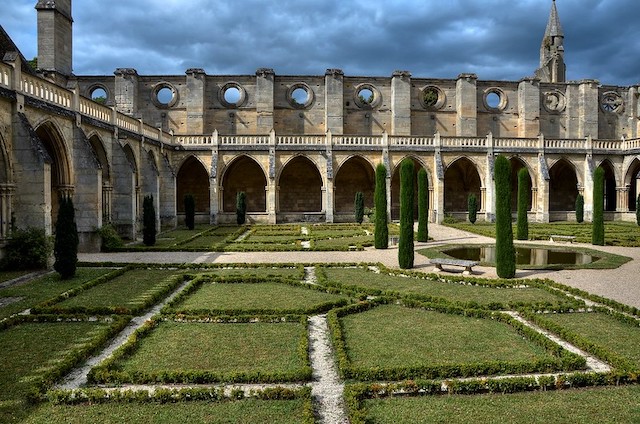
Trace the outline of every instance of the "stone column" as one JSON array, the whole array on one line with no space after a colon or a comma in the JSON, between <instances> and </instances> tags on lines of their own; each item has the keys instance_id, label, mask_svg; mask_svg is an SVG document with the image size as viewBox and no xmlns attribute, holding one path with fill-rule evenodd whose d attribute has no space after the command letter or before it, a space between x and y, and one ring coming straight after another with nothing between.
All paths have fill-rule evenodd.
<instances>
[{"instance_id":1,"label":"stone column","mask_svg":"<svg viewBox=\"0 0 640 424\"><path fill-rule=\"evenodd\" d=\"M186 81L187 95L185 100L187 117L186 127L188 134L203 134L204 130L203 126L205 105L204 104L206 85L206 74L204 70L199 68L191 68L186 71Z\"/></svg>"},{"instance_id":2,"label":"stone column","mask_svg":"<svg viewBox=\"0 0 640 424\"><path fill-rule=\"evenodd\" d=\"M459 74L456 85L456 110L457 114L456 125L456 136L477 136L477 78L476 74Z\"/></svg>"},{"instance_id":3,"label":"stone column","mask_svg":"<svg viewBox=\"0 0 640 424\"><path fill-rule=\"evenodd\" d=\"M486 158L486 169L484 181L484 187L481 188L481 212L483 212L485 216L485 221L492 222L495 220L495 195L494 172L494 151L493 147L494 145L493 136L490 132L487 136L487 146L488 150Z\"/></svg>"},{"instance_id":4,"label":"stone column","mask_svg":"<svg viewBox=\"0 0 640 424\"><path fill-rule=\"evenodd\" d=\"M593 143L591 137L588 137L587 143L589 147L589 153L586 154L584 161L583 185L581 187L579 182L578 185L578 192L584 196L584 221L592 221L593 215L593 203L594 183L593 176L595 168L591 152Z\"/></svg>"},{"instance_id":5,"label":"stone column","mask_svg":"<svg viewBox=\"0 0 640 424\"><path fill-rule=\"evenodd\" d=\"M114 93L115 107L119 112L133 116L138 113L138 75L136 70L132 68L119 68L114 72L115 76L115 88Z\"/></svg>"},{"instance_id":6,"label":"stone column","mask_svg":"<svg viewBox=\"0 0 640 424\"><path fill-rule=\"evenodd\" d=\"M598 90L599 82L595 80L584 80L580 82L579 89L579 131L578 138L591 137L598 138L598 117L599 101Z\"/></svg>"},{"instance_id":7,"label":"stone column","mask_svg":"<svg viewBox=\"0 0 640 424\"><path fill-rule=\"evenodd\" d=\"M406 136L411 134L411 73L408 71L395 71L392 76L391 87L391 111L392 115L391 130L391 135L402 135Z\"/></svg>"},{"instance_id":8,"label":"stone column","mask_svg":"<svg viewBox=\"0 0 640 424\"><path fill-rule=\"evenodd\" d=\"M274 128L274 120L273 116L274 110L274 78L275 74L272 68L261 68L256 71L256 102L257 124L257 132L260 134L266 134Z\"/></svg>"},{"instance_id":9,"label":"stone column","mask_svg":"<svg viewBox=\"0 0 640 424\"><path fill-rule=\"evenodd\" d=\"M332 141L332 136L331 131L327 131L326 138L327 139L325 154L326 160L326 173L325 184L323 196L323 208L325 212L325 219L327 223L334 223L334 197L333 164Z\"/></svg>"},{"instance_id":10,"label":"stone column","mask_svg":"<svg viewBox=\"0 0 640 424\"><path fill-rule=\"evenodd\" d=\"M445 181L444 176L444 169L441 156L441 139L440 134L436 131L434 143L435 147L434 158L434 165L435 175L433 179L434 183L433 191L434 197L433 201L434 209L434 220L437 224L443 222L445 210L444 205L444 185Z\"/></svg>"},{"instance_id":11,"label":"stone column","mask_svg":"<svg viewBox=\"0 0 640 424\"><path fill-rule=\"evenodd\" d=\"M111 213L112 207L112 203L113 187L110 182L106 181L108 182L103 182L102 189L102 220L103 224L111 222L112 212Z\"/></svg>"},{"instance_id":12,"label":"stone column","mask_svg":"<svg viewBox=\"0 0 640 424\"><path fill-rule=\"evenodd\" d=\"M537 136L540 132L540 97L539 80L532 78L525 78L520 81L518 88L518 137L524 138Z\"/></svg>"},{"instance_id":13,"label":"stone column","mask_svg":"<svg viewBox=\"0 0 640 424\"><path fill-rule=\"evenodd\" d=\"M211 157L210 178L209 191L210 189L210 224L219 224L218 216L221 211L220 206L222 203L222 187L218 187L219 177L218 179L219 144L218 131L214 130L212 137Z\"/></svg>"},{"instance_id":14,"label":"stone column","mask_svg":"<svg viewBox=\"0 0 640 424\"><path fill-rule=\"evenodd\" d=\"M5 184L0 184L0 239L6 239L9 235L11 227L12 215L12 197L15 187L13 184L3 183Z\"/></svg>"},{"instance_id":15,"label":"stone column","mask_svg":"<svg viewBox=\"0 0 640 424\"><path fill-rule=\"evenodd\" d=\"M269 162L268 173L268 193L266 201L267 205L268 221L269 224L277 224L277 213L279 209L278 203L278 191L279 189L276 183L276 137L275 132L273 129L270 133Z\"/></svg>"},{"instance_id":16,"label":"stone column","mask_svg":"<svg viewBox=\"0 0 640 424\"><path fill-rule=\"evenodd\" d=\"M325 119L326 131L331 131L331 133L342 136L344 128L344 91L343 82L344 74L342 70L338 69L327 69L325 75Z\"/></svg>"},{"instance_id":17,"label":"stone column","mask_svg":"<svg viewBox=\"0 0 640 424\"><path fill-rule=\"evenodd\" d=\"M549 205L550 201L549 192L549 184L550 178L544 152L538 154L538 181L537 200L538 207L536 213L536 218L538 222L545 223L549 223ZM541 136L540 138L542 143L544 142Z\"/></svg>"},{"instance_id":18,"label":"stone column","mask_svg":"<svg viewBox=\"0 0 640 424\"><path fill-rule=\"evenodd\" d=\"M621 187L616 187L617 198L616 205L616 212L629 212L628 198L629 192L629 186L625 186Z\"/></svg>"}]
</instances>

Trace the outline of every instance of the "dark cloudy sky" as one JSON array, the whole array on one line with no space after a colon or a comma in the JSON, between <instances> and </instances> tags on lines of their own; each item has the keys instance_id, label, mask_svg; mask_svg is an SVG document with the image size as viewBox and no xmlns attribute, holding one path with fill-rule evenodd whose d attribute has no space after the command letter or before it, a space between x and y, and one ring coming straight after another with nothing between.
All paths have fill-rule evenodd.
<instances>
[{"instance_id":1,"label":"dark cloudy sky","mask_svg":"<svg viewBox=\"0 0 640 424\"><path fill-rule=\"evenodd\" d=\"M459 73L475 73L483 80L515 80L532 75L539 62L539 48L551 7L551 0L74 0L74 72L79 75L111 74L117 67L131 67L146 75L183 74L188 67L204 68L208 74L253 74L257 68L267 67L282 75L323 75L327 68L342 68L346 75L389 76L395 70L409 70L415 77L455 78ZM565 35L567 78L573 80L592 78L606 84L626 86L640 84L640 0L556 0ZM37 55L35 0L2 0L0 22L28 59Z\"/></svg>"}]
</instances>

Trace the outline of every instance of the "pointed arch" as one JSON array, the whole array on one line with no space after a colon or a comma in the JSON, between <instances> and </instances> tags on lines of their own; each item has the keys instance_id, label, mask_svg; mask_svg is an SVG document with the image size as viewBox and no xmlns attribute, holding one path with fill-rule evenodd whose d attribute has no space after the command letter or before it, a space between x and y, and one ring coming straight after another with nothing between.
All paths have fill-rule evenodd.
<instances>
[{"instance_id":1,"label":"pointed arch","mask_svg":"<svg viewBox=\"0 0 640 424\"><path fill-rule=\"evenodd\" d=\"M625 175L624 182L625 186L628 187L628 196L627 198L629 211L636 211L636 207L637 197L640 192L640 158L634 158L631 162L629 166Z\"/></svg>"},{"instance_id":2,"label":"pointed arch","mask_svg":"<svg viewBox=\"0 0 640 424\"><path fill-rule=\"evenodd\" d=\"M575 211L575 202L579 193L578 190L578 180L575 167L572 162L564 158L559 158L549 169L549 211Z\"/></svg>"},{"instance_id":3,"label":"pointed arch","mask_svg":"<svg viewBox=\"0 0 640 424\"><path fill-rule=\"evenodd\" d=\"M184 198L188 193L194 196L196 205L195 208L196 213L203 214L209 214L210 210L210 194L209 175L205 167L199 159L193 155L189 155L182 163L178 171L176 178L176 190L177 194L176 201L176 208L179 213L184 213Z\"/></svg>"},{"instance_id":4,"label":"pointed arch","mask_svg":"<svg viewBox=\"0 0 640 424\"><path fill-rule=\"evenodd\" d=\"M528 201L527 211L531 210L532 204L532 192L533 184L532 171L528 165L524 160L517 156L512 156L509 160L511 167L511 188L512 192L511 201L511 207L513 212L517 211L518 197L518 175L521 169L526 169L528 173L529 178L529 182Z\"/></svg>"},{"instance_id":5,"label":"pointed arch","mask_svg":"<svg viewBox=\"0 0 640 424\"><path fill-rule=\"evenodd\" d=\"M222 210L225 212L234 212L236 209L236 199L238 191L246 193L246 200L247 212L266 212L266 197L267 179L264 170L254 158L248 155L239 155L231 160L223 171L222 181L223 195L223 201Z\"/></svg>"},{"instance_id":6,"label":"pointed arch","mask_svg":"<svg viewBox=\"0 0 640 424\"><path fill-rule=\"evenodd\" d=\"M9 156L4 137L0 133L0 184L7 184L13 182L13 168L12 163Z\"/></svg>"},{"instance_id":7,"label":"pointed arch","mask_svg":"<svg viewBox=\"0 0 640 424\"><path fill-rule=\"evenodd\" d=\"M613 165L609 159L606 159L601 162L599 166L604 170L604 211L616 211L617 207L617 188L615 172Z\"/></svg>"},{"instance_id":8,"label":"pointed arch","mask_svg":"<svg viewBox=\"0 0 640 424\"><path fill-rule=\"evenodd\" d=\"M104 147L104 144L101 138L98 134L94 132L87 137L92 148L94 154L100 166L102 173L102 181L103 185L109 183L111 180L111 165L109 162L106 150Z\"/></svg>"},{"instance_id":9,"label":"pointed arch","mask_svg":"<svg viewBox=\"0 0 640 424\"><path fill-rule=\"evenodd\" d=\"M414 218L418 219L418 193L417 174L422 167L426 169L429 176L428 170L424 165L420 159L412 155L408 155L397 161L392 173L391 184L391 219L396 220L400 218L400 173L401 163L407 158L412 160L414 164L414 174L413 178L414 182Z\"/></svg>"},{"instance_id":10,"label":"pointed arch","mask_svg":"<svg viewBox=\"0 0 640 424\"><path fill-rule=\"evenodd\" d=\"M322 208L323 180L315 162L306 156L302 155L296 155L286 162L280 172L278 179L279 190L278 195L279 210L282 212L321 212Z\"/></svg>"},{"instance_id":11,"label":"pointed arch","mask_svg":"<svg viewBox=\"0 0 640 424\"><path fill-rule=\"evenodd\" d=\"M359 155L352 155L342 162L337 169L334 179L334 209L336 213L343 213L354 214L354 205L355 195L358 191L363 193L365 207L372 208L374 203L375 181L375 171L373 166L370 161Z\"/></svg>"},{"instance_id":12,"label":"pointed arch","mask_svg":"<svg viewBox=\"0 0 640 424\"><path fill-rule=\"evenodd\" d=\"M484 205L481 204L482 200L481 189L482 187L480 175L476 165L469 157L459 157L450 163L445 170L444 179L444 206L445 212L467 212L468 208L468 195L473 194L476 196L479 208L484 210Z\"/></svg>"}]
</instances>

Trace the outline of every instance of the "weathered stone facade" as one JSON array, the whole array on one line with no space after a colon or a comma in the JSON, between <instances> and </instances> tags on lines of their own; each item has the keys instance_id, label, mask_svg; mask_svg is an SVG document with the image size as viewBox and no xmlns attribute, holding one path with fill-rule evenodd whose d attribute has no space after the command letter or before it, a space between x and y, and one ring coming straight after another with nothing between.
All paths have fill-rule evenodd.
<instances>
[{"instance_id":1,"label":"weathered stone facade","mask_svg":"<svg viewBox=\"0 0 640 424\"><path fill-rule=\"evenodd\" d=\"M39 2L39 56L47 57L40 77L24 73L21 55L6 53L0 67L0 140L2 147L0 178L1 236L6 236L11 218L17 226L41 226L51 232L58 192L72 193L85 248L96 248L95 230L107 222L115 224L125 236L135 237L139 229L142 196L153 194L159 222L167 228L181 221L184 194L195 194L198 219L205 222L234 222L236 192L246 191L250 222L353 221L353 198L358 190L365 194L365 206L373 206L374 168L380 162L388 167L389 216L398 217L399 163L408 156L428 171L431 218L439 222L448 214L466 216L466 199L471 192L480 199L481 216L491 221L494 212L493 161L498 153L511 159L514 174L525 166L531 178L531 220L572 220L576 194L584 194L586 217L590 220L593 170L599 165L606 169L606 207L608 219L633 220L640 168L640 114L638 87L605 86L594 80L565 81L563 37L554 3L541 48L541 65L535 76L517 81L482 81L473 74L462 74L451 80L416 77L407 71L397 71L388 77L346 76L340 69L327 69L324 75L306 76L278 75L271 69L258 69L254 75L208 75L201 69L188 69L183 76L142 76L133 69L118 68L112 76L71 76L71 45L45 42L51 31L62 34L55 40L71 40L71 0ZM104 105L90 100L102 96Z\"/></svg>"}]
</instances>

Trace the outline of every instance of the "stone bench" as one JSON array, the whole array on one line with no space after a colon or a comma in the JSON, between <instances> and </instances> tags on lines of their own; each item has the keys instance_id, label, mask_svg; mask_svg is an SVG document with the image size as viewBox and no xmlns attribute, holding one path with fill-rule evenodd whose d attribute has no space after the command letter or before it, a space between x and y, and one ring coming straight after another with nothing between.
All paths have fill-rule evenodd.
<instances>
[{"instance_id":1,"label":"stone bench","mask_svg":"<svg viewBox=\"0 0 640 424\"><path fill-rule=\"evenodd\" d=\"M575 242L576 236L566 235L550 235L549 239L551 242L562 241L567 241L571 243Z\"/></svg>"},{"instance_id":2,"label":"stone bench","mask_svg":"<svg viewBox=\"0 0 640 424\"><path fill-rule=\"evenodd\" d=\"M443 271L442 265L455 266L464 267L463 275L470 275L472 272L472 267L478 265L478 261L463 260L459 259L437 258L433 258L429 260L431 264L435 265L434 272Z\"/></svg>"}]
</instances>

